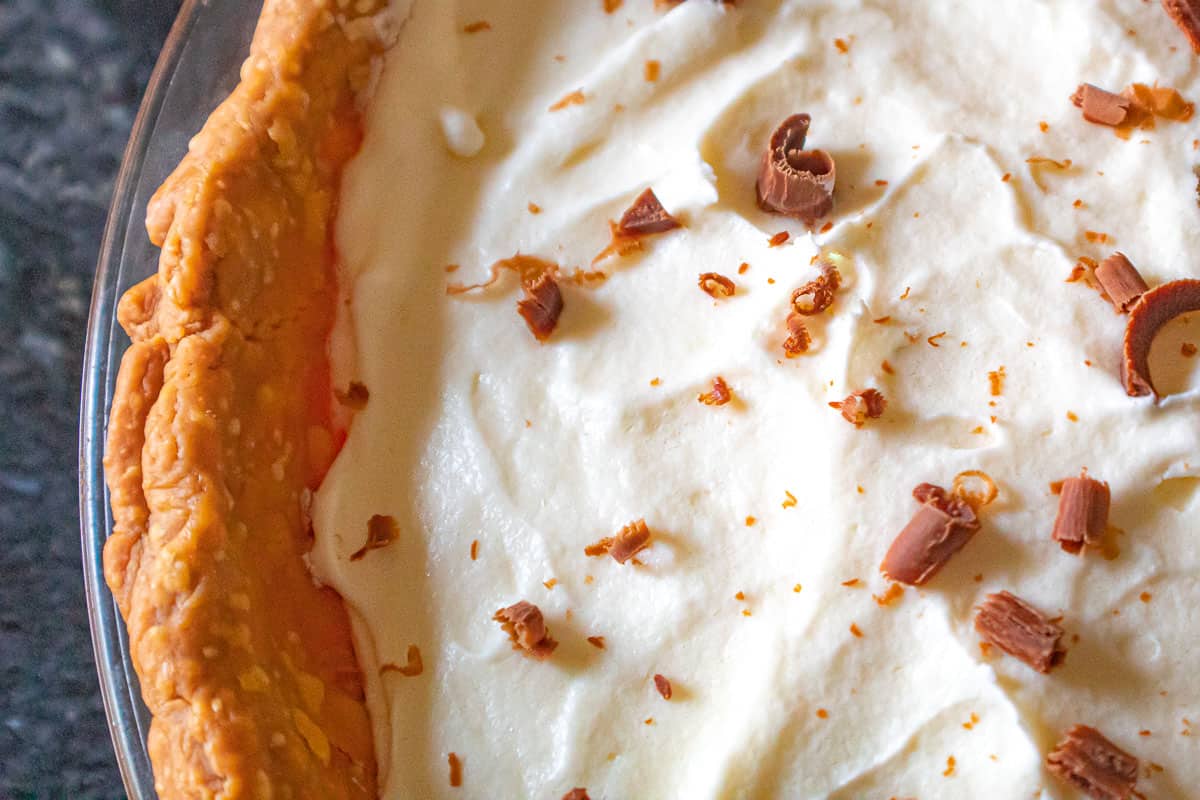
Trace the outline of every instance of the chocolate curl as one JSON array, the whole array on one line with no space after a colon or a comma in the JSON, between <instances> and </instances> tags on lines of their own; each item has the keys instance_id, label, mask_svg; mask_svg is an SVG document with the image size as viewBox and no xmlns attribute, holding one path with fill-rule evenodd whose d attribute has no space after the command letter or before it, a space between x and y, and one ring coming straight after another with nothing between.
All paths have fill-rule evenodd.
<instances>
[{"instance_id":1,"label":"chocolate curl","mask_svg":"<svg viewBox=\"0 0 1200 800\"><path fill-rule=\"evenodd\" d=\"M382 548L397 540L400 532L398 524L394 517L387 515L376 515L370 517L367 524L367 537L363 546L349 556L349 560L357 561L363 558L371 550Z\"/></svg>"},{"instance_id":2,"label":"chocolate curl","mask_svg":"<svg viewBox=\"0 0 1200 800\"><path fill-rule=\"evenodd\" d=\"M618 224L619 233L626 236L641 236L664 232L680 227L680 223L665 210L652 189L647 188L636 198L634 202L623 214Z\"/></svg>"},{"instance_id":3,"label":"chocolate curl","mask_svg":"<svg viewBox=\"0 0 1200 800\"><path fill-rule=\"evenodd\" d=\"M651 533L643 518L639 519L623 527L614 539L608 551L611 556L619 563L624 564L632 558L639 552L650 545Z\"/></svg>"},{"instance_id":4,"label":"chocolate curl","mask_svg":"<svg viewBox=\"0 0 1200 800\"><path fill-rule=\"evenodd\" d=\"M810 225L832 211L836 172L833 156L822 150L803 150L811 119L808 114L796 114L785 120L771 136L767 152L763 156L756 185L758 204L765 210L795 217Z\"/></svg>"},{"instance_id":5,"label":"chocolate curl","mask_svg":"<svg viewBox=\"0 0 1200 800\"><path fill-rule=\"evenodd\" d=\"M1195 0L1162 0L1162 6L1166 12L1187 37L1195 53L1200 54L1200 3Z\"/></svg>"},{"instance_id":6,"label":"chocolate curl","mask_svg":"<svg viewBox=\"0 0 1200 800\"><path fill-rule=\"evenodd\" d=\"M794 358L808 351L811 345L812 339L801 315L793 311L786 317L786 324L788 335L783 344L783 349L787 358Z\"/></svg>"},{"instance_id":7,"label":"chocolate curl","mask_svg":"<svg viewBox=\"0 0 1200 800\"><path fill-rule=\"evenodd\" d=\"M1090 478L1085 473L1076 478L1068 478L1062 482L1059 507L1052 534L1053 540L1058 542L1064 551L1077 555L1085 547L1095 547L1101 545L1107 526L1111 500L1110 490L1107 484Z\"/></svg>"},{"instance_id":8,"label":"chocolate curl","mask_svg":"<svg viewBox=\"0 0 1200 800\"><path fill-rule=\"evenodd\" d=\"M951 497L943 488L925 483L917 486L912 493L922 506L892 543L881 565L881 571L893 581L918 586L927 583L954 554L958 552L980 528L980 523L971 505L963 499Z\"/></svg>"},{"instance_id":9,"label":"chocolate curl","mask_svg":"<svg viewBox=\"0 0 1200 800\"><path fill-rule=\"evenodd\" d=\"M1149 288L1140 274L1124 254L1116 252L1103 260L1095 269L1094 275L1118 312L1126 313Z\"/></svg>"},{"instance_id":10,"label":"chocolate curl","mask_svg":"<svg viewBox=\"0 0 1200 800\"><path fill-rule=\"evenodd\" d=\"M1158 400L1159 395L1152 382L1149 369L1149 356L1152 343L1159 330L1174 318L1185 313L1200 310L1200 279L1181 279L1161 285L1144 293L1131 309L1124 337L1121 376L1122 382L1129 396L1141 396L1152 395Z\"/></svg>"},{"instance_id":11,"label":"chocolate curl","mask_svg":"<svg viewBox=\"0 0 1200 800\"><path fill-rule=\"evenodd\" d=\"M817 277L807 282L793 292L791 299L793 311L798 314L805 316L812 316L823 312L833 304L836 292L839 288L841 279L839 271L833 265L823 263L821 267L822 273ZM811 303L807 304L802 300L806 297L811 297Z\"/></svg>"},{"instance_id":12,"label":"chocolate curl","mask_svg":"<svg viewBox=\"0 0 1200 800\"><path fill-rule=\"evenodd\" d=\"M1132 102L1127 98L1100 88L1092 84L1086 83L1080 85L1071 98L1073 104L1082 109L1084 119L1090 122L1116 127L1125 122Z\"/></svg>"},{"instance_id":13,"label":"chocolate curl","mask_svg":"<svg viewBox=\"0 0 1200 800\"><path fill-rule=\"evenodd\" d=\"M555 329L564 307L563 297L555 279L547 271L532 280L522 280L525 297L517 302L518 313L523 317L529 329L539 342L545 341Z\"/></svg>"},{"instance_id":14,"label":"chocolate curl","mask_svg":"<svg viewBox=\"0 0 1200 800\"><path fill-rule=\"evenodd\" d=\"M550 637L542 613L538 607L526 601L521 601L511 606L498 610L493 617L495 621L500 622L503 629L509 636L513 644L513 649L522 650L532 657L543 660L549 657L557 646L557 642Z\"/></svg>"},{"instance_id":15,"label":"chocolate curl","mask_svg":"<svg viewBox=\"0 0 1200 800\"><path fill-rule=\"evenodd\" d=\"M722 297L728 298L736 294L736 284L729 278L716 272L707 272L699 275L698 282L699 288L715 299Z\"/></svg>"},{"instance_id":16,"label":"chocolate curl","mask_svg":"<svg viewBox=\"0 0 1200 800\"><path fill-rule=\"evenodd\" d=\"M586 789L587 788L577 787L564 794L561 800L591 800Z\"/></svg>"},{"instance_id":17,"label":"chocolate curl","mask_svg":"<svg viewBox=\"0 0 1200 800\"><path fill-rule=\"evenodd\" d=\"M1007 591L990 594L979 608L975 620L975 628L984 640L998 647L1041 673L1047 673L1065 659L1065 651L1060 645L1063 629L1034 607Z\"/></svg>"},{"instance_id":18,"label":"chocolate curl","mask_svg":"<svg viewBox=\"0 0 1200 800\"><path fill-rule=\"evenodd\" d=\"M1047 770L1095 800L1127 800L1134 795L1139 765L1137 758L1119 748L1094 728L1083 725L1075 725L1067 733L1064 739L1046 757Z\"/></svg>"},{"instance_id":19,"label":"chocolate curl","mask_svg":"<svg viewBox=\"0 0 1200 800\"><path fill-rule=\"evenodd\" d=\"M842 417L852 424L857 428L861 428L868 418L874 419L882 416L887 404L884 396L877 389L867 389L854 392L841 401L828 403L830 407L840 410Z\"/></svg>"}]
</instances>

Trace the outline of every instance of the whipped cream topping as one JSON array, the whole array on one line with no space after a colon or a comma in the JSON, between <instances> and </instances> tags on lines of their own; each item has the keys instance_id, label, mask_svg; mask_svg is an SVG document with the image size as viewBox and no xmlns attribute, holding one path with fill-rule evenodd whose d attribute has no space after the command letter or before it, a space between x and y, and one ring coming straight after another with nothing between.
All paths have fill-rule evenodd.
<instances>
[{"instance_id":1,"label":"whipped cream topping","mask_svg":"<svg viewBox=\"0 0 1200 800\"><path fill-rule=\"evenodd\" d=\"M1161 404L1126 396L1117 373L1125 319L1084 282L1066 283L1076 259L1124 251L1151 285L1198 273L1195 124L1162 123L1125 141L1083 119L1068 97L1085 80L1110 89L1156 80L1200 99L1200 73L1184 39L1156 5L1084 0L990 4L872 2L686 2L665 13L636 0L607 15L599 2L416 2L381 73L362 150L345 177L337 233L346 302L333 350L336 381L362 380L371 392L314 503L314 574L342 594L354 614L386 797L555 798L580 785L595 798L1077 798L1043 768L1044 756L1070 724L1088 723L1143 760L1142 790L1156 798L1185 798L1200 779L1200 687L1200 576L1195 520L1200 508L1200 400L1184 369ZM447 297L447 284L485 281L489 264L519 252L584 269L608 241L608 226L647 185L686 227L645 240L644 251L606 262L600 285L562 284L566 307L554 335L539 345L516 312L514 275L476 293ZM882 554L916 509L912 487L983 469L1000 487L977 535L927 586L883 604ZM753 181L770 131L796 111L813 115L809 143L837 159L836 208L820 233L757 208ZM1063 621L1067 662L1046 676L995 650L982 652L971 620L984 595L1005 589ZM1058 504L1048 485L1083 469L1112 486L1116 557L1066 555L1049 537ZM812 318L813 352L788 361L781 350L791 291L816 275L819 252L836 253L844 282L831 312ZM547 662L515 653L492 613L521 599L540 606L558 648ZM584 547L643 516L656 535L640 566L584 556ZM870 386L887 396L887 413L857 430L827 404ZM397 519L399 540L351 562L375 513ZM716 301L696 285L704 271L732 277L737 294ZM416 644L424 657L421 676L379 671ZM719 374L736 398L719 408L696 402ZM1200 330L1177 320L1166 361ZM462 759L462 788L449 787L447 753ZM1002 394L992 395L987 373L1004 369ZM670 701L655 691L655 673L672 682ZM1066 170L1027 161L1038 157L1072 161Z\"/></svg>"}]
</instances>

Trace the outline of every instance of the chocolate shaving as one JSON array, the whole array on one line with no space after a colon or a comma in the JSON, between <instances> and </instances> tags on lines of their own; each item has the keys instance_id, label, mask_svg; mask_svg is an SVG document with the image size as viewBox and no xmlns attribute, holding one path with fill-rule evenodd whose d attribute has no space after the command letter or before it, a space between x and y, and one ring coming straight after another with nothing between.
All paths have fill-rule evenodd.
<instances>
[{"instance_id":1,"label":"chocolate shaving","mask_svg":"<svg viewBox=\"0 0 1200 800\"><path fill-rule=\"evenodd\" d=\"M1195 53L1200 54L1200 3L1195 0L1162 0L1162 6L1169 16L1187 37Z\"/></svg>"},{"instance_id":2,"label":"chocolate shaving","mask_svg":"<svg viewBox=\"0 0 1200 800\"><path fill-rule=\"evenodd\" d=\"M621 564L626 563L638 553L650 545L651 532L643 519L639 519L626 525L613 537L606 537L591 545L585 547L585 555L592 557L610 555Z\"/></svg>"},{"instance_id":3,"label":"chocolate shaving","mask_svg":"<svg viewBox=\"0 0 1200 800\"><path fill-rule=\"evenodd\" d=\"M822 274L816 278L809 281L794 291L791 298L792 307L795 313L806 316L811 316L822 312L831 306L835 298L835 293L840 286L840 274L836 268L829 264L821 264ZM801 302L804 297L811 297L811 305Z\"/></svg>"},{"instance_id":4,"label":"chocolate shaving","mask_svg":"<svg viewBox=\"0 0 1200 800\"><path fill-rule=\"evenodd\" d=\"M363 546L350 555L349 559L356 562L364 557L368 551L385 547L395 541L399 535L399 528L395 518L389 515L380 515L376 514L369 518L367 525L367 539Z\"/></svg>"},{"instance_id":5,"label":"chocolate shaving","mask_svg":"<svg viewBox=\"0 0 1200 800\"><path fill-rule=\"evenodd\" d=\"M783 349L787 358L794 358L808 351L812 341L811 336L801 315L793 311L787 316L786 323L788 335L783 344Z\"/></svg>"},{"instance_id":6,"label":"chocolate shaving","mask_svg":"<svg viewBox=\"0 0 1200 800\"><path fill-rule=\"evenodd\" d=\"M669 680L660 674L654 674L653 679L656 688L660 695L666 700L670 700L672 696L672 686Z\"/></svg>"},{"instance_id":7,"label":"chocolate shaving","mask_svg":"<svg viewBox=\"0 0 1200 800\"><path fill-rule=\"evenodd\" d=\"M334 390L335 397L338 403L353 410L361 410L366 407L369 397L369 392L367 387L362 383L358 381L351 381L345 391L338 390Z\"/></svg>"},{"instance_id":8,"label":"chocolate shaving","mask_svg":"<svg viewBox=\"0 0 1200 800\"><path fill-rule=\"evenodd\" d=\"M1117 311L1123 313L1127 312L1149 288L1140 274L1124 254L1116 252L1099 263L1094 272L1095 277Z\"/></svg>"},{"instance_id":9,"label":"chocolate shaving","mask_svg":"<svg viewBox=\"0 0 1200 800\"><path fill-rule=\"evenodd\" d=\"M771 136L768 147L762 158L756 188L759 206L765 210L794 217L810 225L832 211L836 172L833 156L823 150L803 150L811 120L809 114L796 114L786 119Z\"/></svg>"},{"instance_id":10,"label":"chocolate shaving","mask_svg":"<svg viewBox=\"0 0 1200 800\"><path fill-rule=\"evenodd\" d=\"M1127 800L1134 795L1139 766L1137 758L1119 748L1096 729L1085 725L1075 725L1066 734L1065 738L1046 757L1047 770L1096 800Z\"/></svg>"},{"instance_id":11,"label":"chocolate shaving","mask_svg":"<svg viewBox=\"0 0 1200 800\"><path fill-rule=\"evenodd\" d=\"M571 790L562 796L561 800L591 800L585 788L576 787Z\"/></svg>"},{"instance_id":12,"label":"chocolate shaving","mask_svg":"<svg viewBox=\"0 0 1200 800\"><path fill-rule=\"evenodd\" d=\"M732 297L736 291L736 286L730 278L714 272L707 272L700 274L698 281L699 288L715 299L722 297Z\"/></svg>"},{"instance_id":13,"label":"chocolate shaving","mask_svg":"<svg viewBox=\"0 0 1200 800\"><path fill-rule=\"evenodd\" d=\"M415 677L421 675L423 671L423 662L419 648L414 644L410 644L407 649L406 654L406 663L403 665L399 665L389 662L381 665L380 670L381 674L392 672L396 672L406 677Z\"/></svg>"},{"instance_id":14,"label":"chocolate shaving","mask_svg":"<svg viewBox=\"0 0 1200 800\"><path fill-rule=\"evenodd\" d=\"M449 783L451 787L461 787L462 783L462 763L456 753L450 752L447 758L449 770Z\"/></svg>"},{"instance_id":15,"label":"chocolate shaving","mask_svg":"<svg viewBox=\"0 0 1200 800\"><path fill-rule=\"evenodd\" d=\"M564 306L562 294L553 276L547 272L530 281L522 280L522 288L526 296L517 302L518 313L523 317L530 331L539 342L545 341L554 331Z\"/></svg>"},{"instance_id":16,"label":"chocolate shaving","mask_svg":"<svg viewBox=\"0 0 1200 800\"><path fill-rule=\"evenodd\" d=\"M1130 99L1121 95L1107 91L1089 83L1084 83L1079 86L1071 98L1072 102L1081 109L1084 119L1091 122L1116 127L1125 122L1128 115L1131 103Z\"/></svg>"},{"instance_id":17,"label":"chocolate shaving","mask_svg":"<svg viewBox=\"0 0 1200 800\"><path fill-rule=\"evenodd\" d=\"M618 224L618 230L622 235L638 237L667 231L680 227L680 223L665 210L652 189L647 188L636 198L634 202L623 214Z\"/></svg>"},{"instance_id":18,"label":"chocolate shaving","mask_svg":"<svg viewBox=\"0 0 1200 800\"><path fill-rule=\"evenodd\" d=\"M1131 309L1124 337L1121 376L1122 382L1129 396L1153 395L1158 400L1159 395L1152 382L1149 367L1149 356L1152 343L1159 330L1174 318L1185 313L1200 310L1200 279L1181 279L1158 286L1144 293Z\"/></svg>"},{"instance_id":19,"label":"chocolate shaving","mask_svg":"<svg viewBox=\"0 0 1200 800\"><path fill-rule=\"evenodd\" d=\"M980 523L973 508L967 501L949 495L944 488L923 482L913 490L913 496L922 506L892 543L881 565L881 571L891 580L911 585L922 585L931 579L953 555L961 549L980 528Z\"/></svg>"},{"instance_id":20,"label":"chocolate shaving","mask_svg":"<svg viewBox=\"0 0 1200 800\"><path fill-rule=\"evenodd\" d=\"M557 642L550 637L542 613L538 607L526 601L521 601L511 606L498 610L493 617L495 621L500 622L503 629L509 636L515 650L523 650L529 655L540 660L548 658L557 646Z\"/></svg>"},{"instance_id":21,"label":"chocolate shaving","mask_svg":"<svg viewBox=\"0 0 1200 800\"><path fill-rule=\"evenodd\" d=\"M1111 498L1108 484L1089 478L1084 471L1079 477L1062 480L1058 512L1051 537L1067 552L1077 554L1085 547L1095 547L1101 545L1107 527Z\"/></svg>"},{"instance_id":22,"label":"chocolate shaving","mask_svg":"<svg viewBox=\"0 0 1200 800\"><path fill-rule=\"evenodd\" d=\"M639 552L650 545L651 533L643 518L625 525L618 534L609 550L609 554L619 563L624 564Z\"/></svg>"},{"instance_id":23,"label":"chocolate shaving","mask_svg":"<svg viewBox=\"0 0 1200 800\"><path fill-rule=\"evenodd\" d=\"M983 639L1042 673L1047 673L1065 659L1065 652L1060 643L1064 632L1062 628L1037 609L1007 591L990 594L979 608L975 618L975 628Z\"/></svg>"},{"instance_id":24,"label":"chocolate shaving","mask_svg":"<svg viewBox=\"0 0 1200 800\"><path fill-rule=\"evenodd\" d=\"M886 407L886 400L882 394L875 389L867 389L854 392L839 402L830 402L829 406L840 410L842 417L852 424L857 428L861 428L867 419L879 418L883 413Z\"/></svg>"},{"instance_id":25,"label":"chocolate shaving","mask_svg":"<svg viewBox=\"0 0 1200 800\"><path fill-rule=\"evenodd\" d=\"M994 480L985 472L978 470L967 470L957 474L953 479L951 491L952 496L964 500L976 510L991 504L998 497L999 489ZM969 482L978 484L979 491L972 491Z\"/></svg>"},{"instance_id":26,"label":"chocolate shaving","mask_svg":"<svg viewBox=\"0 0 1200 800\"><path fill-rule=\"evenodd\" d=\"M708 392L702 393L698 396L698 401L706 405L715 406L726 405L732 398L732 393L726 383L721 376L716 376L712 382L712 390Z\"/></svg>"}]
</instances>

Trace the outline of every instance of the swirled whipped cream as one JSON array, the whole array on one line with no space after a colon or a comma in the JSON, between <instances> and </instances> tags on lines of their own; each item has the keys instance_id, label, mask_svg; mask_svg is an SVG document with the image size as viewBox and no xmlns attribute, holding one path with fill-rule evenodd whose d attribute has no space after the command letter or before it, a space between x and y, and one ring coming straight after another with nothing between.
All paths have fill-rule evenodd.
<instances>
[{"instance_id":1,"label":"swirled whipped cream","mask_svg":"<svg viewBox=\"0 0 1200 800\"><path fill-rule=\"evenodd\" d=\"M1156 4L1092 0L1011 0L1005 4L746 0L734 5L695 0L666 9L631 0L607 14L600 0L415 2L381 72L362 149L344 179L337 234L346 303L333 350L336 382L362 381L370 394L314 504L314 574L340 592L353 612L387 798L557 798L577 786L596 798L1079 798L1043 768L1045 755L1071 724L1091 724L1142 761L1141 791L1156 798L1187 798L1200 783L1200 546L1200 406L1192 360L1170 357L1200 337L1200 319L1174 322L1155 347L1178 366L1174 394L1160 402L1126 396L1118 371L1125 319L1084 281L1067 282L1078 260L1123 251L1152 285L1197 273L1196 126L1166 122L1125 139L1083 119L1069 98L1082 81L1113 89L1158 81L1200 98L1200 70L1185 41ZM944 485L963 470L983 470L1000 488L972 540L924 587L890 591L879 562L917 507L909 493L921 481ZM798 111L812 115L809 143L837 161L834 212L812 227L759 209L754 186L764 146L779 121ZM1066 661L1046 675L979 642L974 608L1003 589L1062 621ZM448 285L485 282L491 264L519 253L607 275L603 281L560 281L565 308L552 335L539 343L513 308L522 291L511 272L484 289L448 296ZM1050 539L1058 502L1049 484L1086 470L1112 488L1111 547L1073 557ZM833 307L809 320L810 352L786 359L782 347L792 291L819 273L818 255L836 259L842 279ZM644 239L642 250L591 264L623 210L648 186L684 227ZM521 600L537 605L558 648L544 661L517 652L492 614ZM643 517L654 538L634 563L584 555L584 548ZM856 429L828 404L870 387L886 396L887 411ZM387 546L361 551L372 515L392 517L399 535ZM734 296L709 296L696 283L708 271L733 280ZM720 375L734 398L723 406L696 402ZM448 753L461 764L461 788L448 781ZM412 645L422 654L421 674L405 665ZM655 674L671 682L669 701L656 689Z\"/></svg>"}]
</instances>

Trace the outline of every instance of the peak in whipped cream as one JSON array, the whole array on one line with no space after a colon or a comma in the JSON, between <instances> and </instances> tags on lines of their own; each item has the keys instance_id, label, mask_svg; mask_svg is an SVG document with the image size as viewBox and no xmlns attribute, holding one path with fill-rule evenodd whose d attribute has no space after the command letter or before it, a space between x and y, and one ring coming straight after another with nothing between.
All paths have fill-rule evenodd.
<instances>
[{"instance_id":1,"label":"peak in whipped cream","mask_svg":"<svg viewBox=\"0 0 1200 800\"><path fill-rule=\"evenodd\" d=\"M1092 0L1013 0L1007 4L745 0L739 3L626 1L608 14L600 0L413 2L382 68L362 149L344 179L337 232L345 302L333 351L336 382L362 381L371 394L314 503L316 577L339 591L353 612L387 798L557 798L580 786L593 798L1082 798L1046 768L1046 756L1072 725L1091 726L1140 761L1139 791L1157 798L1188 798L1200 782L1199 618L1200 396L1185 374L1162 401L1127 396L1119 375L1125 318L1073 269L1121 250L1151 286L1197 274L1196 125L1167 121L1124 138L1085 120L1070 98L1082 82L1113 89L1154 81L1200 99L1200 69L1180 33L1156 4ZM921 588L893 586L878 571L885 552L918 508L911 490L973 469L992 477L999 489L972 538ZM796 112L812 116L807 142L837 163L833 210L814 225L760 209L754 186L771 131ZM977 606L1006 591L1062 628L1063 661L1044 674L982 641L974 626ZM516 311L522 280L510 270L482 289L448 295L449 285L487 282L492 265L520 254L558 265L561 275L600 269L604 280L559 280L563 308L552 333L540 343ZM1050 537L1059 503L1050 486L1083 470L1112 489L1107 547L1071 556ZM682 225L592 265L619 217L647 187ZM832 306L803 320L811 345L791 359L784 351L793 291L821 275L822 260L835 259L840 279ZM492 615L522 601L535 605L556 648L543 660L521 652ZM584 549L644 518L651 544L625 563ZM374 514L395 520L396 540L353 561ZM887 399L879 415L846 416L831 406L871 388ZM1189 343L1200 343L1200 319L1172 322L1169 359ZM424 669L397 669L417 646ZM461 787L449 784L448 753L460 768ZM706 403L720 377L727 402Z\"/></svg>"}]
</instances>

